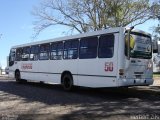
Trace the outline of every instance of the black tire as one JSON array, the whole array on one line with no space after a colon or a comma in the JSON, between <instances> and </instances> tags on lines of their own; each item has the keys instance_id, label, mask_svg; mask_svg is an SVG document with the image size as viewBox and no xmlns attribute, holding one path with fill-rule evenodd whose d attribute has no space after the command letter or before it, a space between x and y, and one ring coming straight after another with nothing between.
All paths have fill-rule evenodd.
<instances>
[{"instance_id":1,"label":"black tire","mask_svg":"<svg viewBox=\"0 0 160 120\"><path fill-rule=\"evenodd\" d=\"M17 71L16 70L15 75L16 82L20 83L21 81L21 76L19 71Z\"/></svg>"},{"instance_id":2,"label":"black tire","mask_svg":"<svg viewBox=\"0 0 160 120\"><path fill-rule=\"evenodd\" d=\"M63 87L64 90L69 91L73 90L73 79L71 75L70 74L67 74L63 75L62 79L62 83L61 83Z\"/></svg>"}]
</instances>

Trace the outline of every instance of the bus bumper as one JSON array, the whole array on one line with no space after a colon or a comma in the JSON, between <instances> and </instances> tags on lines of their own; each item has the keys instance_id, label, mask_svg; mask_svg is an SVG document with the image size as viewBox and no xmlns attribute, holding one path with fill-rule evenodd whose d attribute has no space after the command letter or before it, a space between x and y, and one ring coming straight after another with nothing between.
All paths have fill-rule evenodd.
<instances>
[{"instance_id":1,"label":"bus bumper","mask_svg":"<svg viewBox=\"0 0 160 120\"><path fill-rule=\"evenodd\" d=\"M153 79L151 78L146 78L142 79L119 79L119 86L143 86L152 85L153 83Z\"/></svg>"}]
</instances>

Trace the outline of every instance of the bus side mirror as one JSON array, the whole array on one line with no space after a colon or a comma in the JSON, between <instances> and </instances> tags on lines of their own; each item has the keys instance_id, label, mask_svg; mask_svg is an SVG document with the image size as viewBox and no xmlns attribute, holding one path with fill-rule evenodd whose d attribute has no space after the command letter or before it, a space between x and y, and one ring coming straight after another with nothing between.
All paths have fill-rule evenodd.
<instances>
[{"instance_id":1,"label":"bus side mirror","mask_svg":"<svg viewBox=\"0 0 160 120\"><path fill-rule=\"evenodd\" d=\"M127 34L127 39L128 41L127 44L128 42L127 47L127 59L130 60L130 35L133 28L134 30L134 26L130 27Z\"/></svg>"},{"instance_id":2,"label":"bus side mirror","mask_svg":"<svg viewBox=\"0 0 160 120\"><path fill-rule=\"evenodd\" d=\"M152 43L153 54L154 53L158 53L158 41L156 40L155 39Z\"/></svg>"}]
</instances>

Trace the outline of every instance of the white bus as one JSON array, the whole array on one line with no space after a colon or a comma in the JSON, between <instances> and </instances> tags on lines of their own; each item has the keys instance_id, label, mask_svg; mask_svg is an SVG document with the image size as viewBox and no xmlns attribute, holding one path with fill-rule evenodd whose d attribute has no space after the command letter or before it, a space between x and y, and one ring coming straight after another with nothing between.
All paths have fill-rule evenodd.
<instances>
[{"instance_id":1,"label":"white bus","mask_svg":"<svg viewBox=\"0 0 160 120\"><path fill-rule=\"evenodd\" d=\"M152 57L152 48L151 35L145 32L136 30L132 28L127 29L123 27L116 28L112 28L104 30L81 34L73 36L59 38L42 41L34 42L26 44L15 46L11 48L9 58L9 76L15 78L18 83L24 80L52 83L61 84L65 90L71 90L75 86L81 86L94 88L107 87L133 86L142 85L149 85L153 83L152 74L153 74Z\"/></svg>"}]
</instances>

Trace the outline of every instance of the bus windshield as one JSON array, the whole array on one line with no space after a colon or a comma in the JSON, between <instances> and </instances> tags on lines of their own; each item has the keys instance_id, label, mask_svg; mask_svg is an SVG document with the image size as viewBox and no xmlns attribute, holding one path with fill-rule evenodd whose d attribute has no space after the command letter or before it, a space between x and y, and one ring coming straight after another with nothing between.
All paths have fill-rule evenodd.
<instances>
[{"instance_id":1,"label":"bus windshield","mask_svg":"<svg viewBox=\"0 0 160 120\"><path fill-rule=\"evenodd\" d=\"M15 58L16 49L12 49L10 50L9 59L9 66L12 66L14 64Z\"/></svg>"},{"instance_id":2,"label":"bus windshield","mask_svg":"<svg viewBox=\"0 0 160 120\"><path fill-rule=\"evenodd\" d=\"M152 46L151 37L147 35L140 33L135 32L131 32L130 37L130 57L133 58L149 59L153 58L152 57ZM125 41L126 39L125 46L125 55L127 55L127 43L128 45L127 40L127 32L126 34Z\"/></svg>"}]
</instances>

